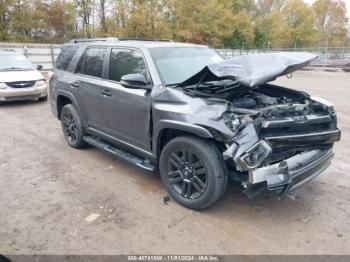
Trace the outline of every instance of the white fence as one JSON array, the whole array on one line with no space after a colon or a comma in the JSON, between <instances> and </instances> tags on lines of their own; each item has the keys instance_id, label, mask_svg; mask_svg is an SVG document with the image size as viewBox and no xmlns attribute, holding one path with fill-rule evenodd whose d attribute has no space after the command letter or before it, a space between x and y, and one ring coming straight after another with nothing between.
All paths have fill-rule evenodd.
<instances>
[{"instance_id":1,"label":"white fence","mask_svg":"<svg viewBox=\"0 0 350 262\"><path fill-rule=\"evenodd\" d=\"M320 57L311 63L316 66L341 66L350 63L350 47L341 47L333 48L327 47L329 48L301 48L279 49L262 49L238 50L224 49L216 49L216 51L222 55L226 59L241 55L258 53L275 52L281 52L285 51L294 52L309 52L317 54ZM53 68L54 61L55 61L60 51L60 45L38 44L10 43L0 43L0 50L10 50L26 55L31 62L36 65L40 64L43 65L44 69L49 70Z\"/></svg>"},{"instance_id":2,"label":"white fence","mask_svg":"<svg viewBox=\"0 0 350 262\"><path fill-rule=\"evenodd\" d=\"M37 44L31 44L11 43L0 43L0 50L4 50L13 51L23 54L28 57L29 60L35 65L43 65L44 69L49 70L53 68L54 62L58 55L60 51L60 45Z\"/></svg>"}]
</instances>

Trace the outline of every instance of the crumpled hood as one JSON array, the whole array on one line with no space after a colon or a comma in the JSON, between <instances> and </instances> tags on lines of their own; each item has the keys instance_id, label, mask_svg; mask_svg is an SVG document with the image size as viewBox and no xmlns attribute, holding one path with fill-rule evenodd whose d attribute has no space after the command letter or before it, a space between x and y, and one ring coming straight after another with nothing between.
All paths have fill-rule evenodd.
<instances>
[{"instance_id":1,"label":"crumpled hood","mask_svg":"<svg viewBox=\"0 0 350 262\"><path fill-rule=\"evenodd\" d=\"M7 82L26 81L32 81L37 80L44 79L43 75L38 71L36 70L30 70L26 71L4 71L0 72L0 82Z\"/></svg>"},{"instance_id":2,"label":"crumpled hood","mask_svg":"<svg viewBox=\"0 0 350 262\"><path fill-rule=\"evenodd\" d=\"M212 81L224 79L231 79L235 80L244 86L251 87L257 86L274 80L278 77L298 70L306 66L309 62L317 57L317 55L303 52L281 52L279 53L257 54L239 56L217 63L208 65L199 72L183 82L184 83L179 84L180 87L194 85L201 81Z\"/></svg>"}]
</instances>

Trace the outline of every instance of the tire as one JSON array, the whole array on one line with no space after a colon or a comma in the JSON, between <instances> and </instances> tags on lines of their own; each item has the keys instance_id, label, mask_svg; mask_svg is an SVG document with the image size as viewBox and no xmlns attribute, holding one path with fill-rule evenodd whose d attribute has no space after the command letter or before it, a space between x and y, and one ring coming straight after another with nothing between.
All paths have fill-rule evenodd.
<instances>
[{"instance_id":1,"label":"tire","mask_svg":"<svg viewBox=\"0 0 350 262\"><path fill-rule=\"evenodd\" d=\"M223 159L222 154L213 142L189 136L181 136L173 139L165 146L160 156L159 169L162 181L169 195L178 203L185 207L196 210L204 209L215 203L224 194L227 184L228 178L226 165Z\"/></svg>"},{"instance_id":2,"label":"tire","mask_svg":"<svg viewBox=\"0 0 350 262\"><path fill-rule=\"evenodd\" d=\"M38 100L38 101L43 102L47 101L48 97L46 96L42 97L41 96Z\"/></svg>"},{"instance_id":3,"label":"tire","mask_svg":"<svg viewBox=\"0 0 350 262\"><path fill-rule=\"evenodd\" d=\"M60 117L61 121L61 125L62 129L65 139L69 146L79 149L85 147L86 145L85 140L84 142L83 138L85 135L81 121L79 115L76 110L72 104L66 104L62 109Z\"/></svg>"}]
</instances>

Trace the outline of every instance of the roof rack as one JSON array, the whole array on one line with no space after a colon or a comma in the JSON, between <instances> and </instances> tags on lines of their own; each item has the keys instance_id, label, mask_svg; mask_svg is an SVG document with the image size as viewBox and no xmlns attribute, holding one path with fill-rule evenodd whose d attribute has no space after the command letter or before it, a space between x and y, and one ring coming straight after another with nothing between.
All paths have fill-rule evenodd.
<instances>
[{"instance_id":1,"label":"roof rack","mask_svg":"<svg viewBox=\"0 0 350 262\"><path fill-rule=\"evenodd\" d=\"M116 42L120 40L118 38L114 38L110 37L108 38L91 38L75 39L71 40L70 43L76 43L93 42Z\"/></svg>"},{"instance_id":2,"label":"roof rack","mask_svg":"<svg viewBox=\"0 0 350 262\"><path fill-rule=\"evenodd\" d=\"M10 52L8 53L12 52L16 52L16 50L12 48L4 47L2 47L4 48L0 47L0 52Z\"/></svg>"},{"instance_id":3,"label":"roof rack","mask_svg":"<svg viewBox=\"0 0 350 262\"><path fill-rule=\"evenodd\" d=\"M173 40L169 39L156 39L140 38L119 38L119 41L152 41L167 42L173 42Z\"/></svg>"},{"instance_id":4,"label":"roof rack","mask_svg":"<svg viewBox=\"0 0 350 262\"><path fill-rule=\"evenodd\" d=\"M98 42L110 42L127 41L149 41L168 42L173 42L173 40L169 39L156 39L138 38L119 38L110 37L106 38L89 38L77 39L73 39L69 42L72 43L79 43Z\"/></svg>"}]
</instances>

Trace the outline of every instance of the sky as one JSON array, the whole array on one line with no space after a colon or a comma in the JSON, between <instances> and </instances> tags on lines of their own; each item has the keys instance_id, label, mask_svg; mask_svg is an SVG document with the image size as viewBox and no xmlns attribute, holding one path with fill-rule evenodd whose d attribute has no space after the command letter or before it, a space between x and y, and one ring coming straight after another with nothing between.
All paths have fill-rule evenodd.
<instances>
[{"instance_id":1,"label":"sky","mask_svg":"<svg viewBox=\"0 0 350 262\"><path fill-rule=\"evenodd\" d=\"M347 11L347 16L350 20L350 0L342 0L346 3ZM310 4L311 4L316 1L314 0L303 0L306 2Z\"/></svg>"}]
</instances>

